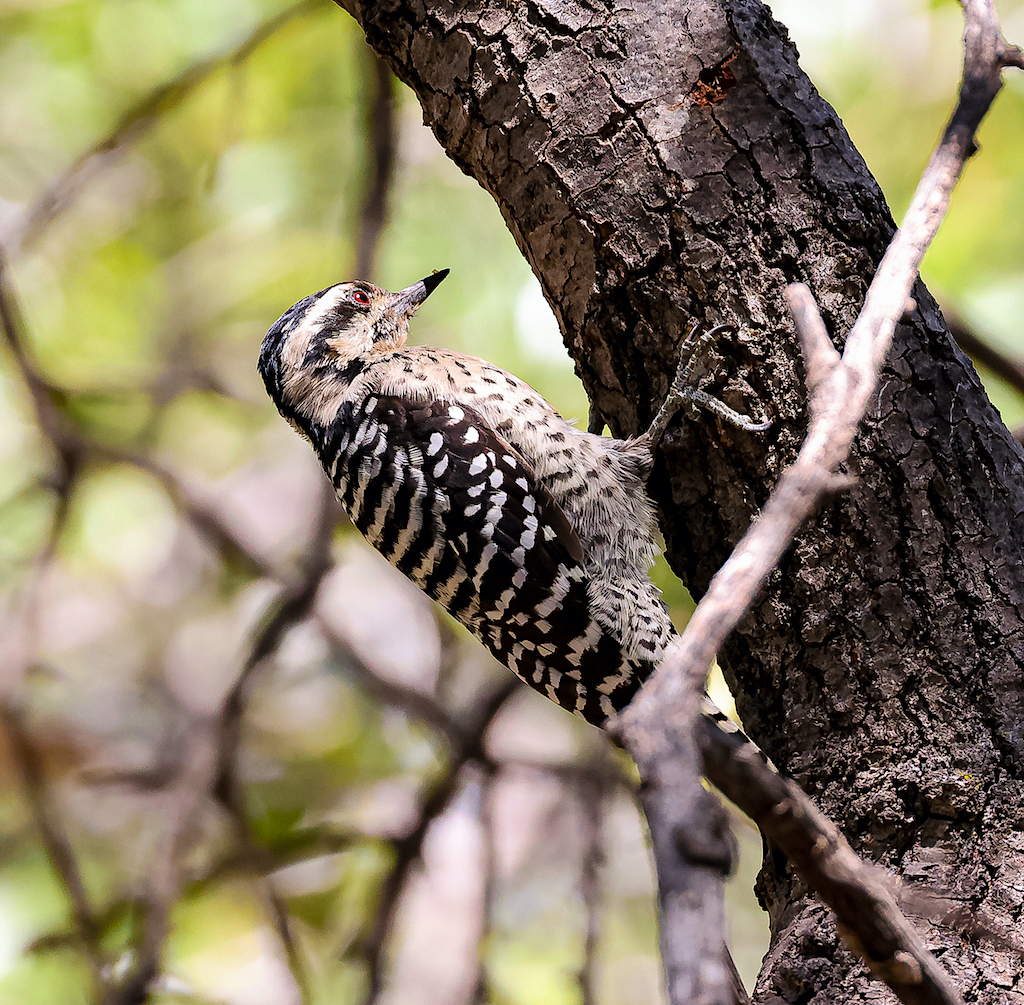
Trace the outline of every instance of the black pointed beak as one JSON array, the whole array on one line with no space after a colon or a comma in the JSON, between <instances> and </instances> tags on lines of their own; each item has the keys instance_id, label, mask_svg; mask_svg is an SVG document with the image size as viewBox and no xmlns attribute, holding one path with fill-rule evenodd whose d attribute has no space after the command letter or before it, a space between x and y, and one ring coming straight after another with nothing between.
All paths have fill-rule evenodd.
<instances>
[{"instance_id":1,"label":"black pointed beak","mask_svg":"<svg viewBox=\"0 0 1024 1005\"><path fill-rule=\"evenodd\" d=\"M394 294L390 307L395 316L401 318L410 318L430 294L449 274L450 269L444 269L436 272Z\"/></svg>"}]
</instances>

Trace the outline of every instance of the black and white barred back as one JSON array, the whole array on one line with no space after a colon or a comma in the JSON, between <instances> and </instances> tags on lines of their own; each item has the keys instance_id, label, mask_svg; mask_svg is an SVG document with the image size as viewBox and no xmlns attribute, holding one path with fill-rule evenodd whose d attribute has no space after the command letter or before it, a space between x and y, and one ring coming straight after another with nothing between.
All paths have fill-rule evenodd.
<instances>
[{"instance_id":1,"label":"black and white barred back","mask_svg":"<svg viewBox=\"0 0 1024 1005\"><path fill-rule=\"evenodd\" d=\"M393 564L474 633L501 662L560 705L599 723L628 701L661 649L651 643L647 657L626 651L617 636L601 626L593 611L581 545L563 512L522 454L467 407L438 401L412 402L403 396L376 394L342 406L336 423L311 438L345 508L358 530Z\"/></svg>"},{"instance_id":2,"label":"black and white barred back","mask_svg":"<svg viewBox=\"0 0 1024 1005\"><path fill-rule=\"evenodd\" d=\"M664 654L675 633L648 573L655 554L652 507L643 487L651 464L651 440L622 441L588 434L565 421L525 383L482 360L441 349L406 347L409 318L446 273L438 273L394 295L362 282L340 284L300 301L274 324L263 343L259 368L278 409L312 444L353 524L388 560L467 627L506 667L562 706L599 725L625 706ZM709 702L708 714L728 729L734 729Z\"/></svg>"}]
</instances>

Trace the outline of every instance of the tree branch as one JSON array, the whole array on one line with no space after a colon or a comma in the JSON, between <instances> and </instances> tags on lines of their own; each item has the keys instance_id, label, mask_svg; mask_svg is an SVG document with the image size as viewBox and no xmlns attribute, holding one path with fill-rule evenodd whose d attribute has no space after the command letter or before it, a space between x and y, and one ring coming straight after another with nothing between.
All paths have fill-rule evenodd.
<instances>
[{"instance_id":1,"label":"tree branch","mask_svg":"<svg viewBox=\"0 0 1024 1005\"><path fill-rule=\"evenodd\" d=\"M944 315L952 336L961 349L976 362L990 370L1020 394L1024 396L1024 360L1006 355L981 338L952 311L944 309ZM1014 439L1024 445L1024 424L1013 430Z\"/></svg>"}]
</instances>

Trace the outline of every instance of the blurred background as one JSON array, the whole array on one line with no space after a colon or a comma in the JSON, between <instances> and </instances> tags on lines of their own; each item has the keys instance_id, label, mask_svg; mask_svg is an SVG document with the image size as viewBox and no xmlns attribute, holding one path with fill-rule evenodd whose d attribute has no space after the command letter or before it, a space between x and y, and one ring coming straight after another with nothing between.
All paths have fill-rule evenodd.
<instances>
[{"instance_id":1,"label":"blurred background","mask_svg":"<svg viewBox=\"0 0 1024 1005\"><path fill-rule=\"evenodd\" d=\"M383 74L351 18L327 0L286 5L268 0L0 0L0 241L4 256L0 378L0 1004L130 1001L158 967L152 1001L260 1005L302 1003L645 1005L661 1001L652 873L629 764L592 729L523 687L341 523L309 448L277 417L253 369L262 334L280 313L306 294L359 274L395 290L441 267L453 272L415 320L414 339L482 355L529 380L566 415L586 419L586 400L538 287L488 196L443 157L409 92ZM775 0L814 82L836 108L900 217L951 107L960 67L961 10L953 0ZM1024 425L1024 79L1013 74L981 130L981 144L923 269L1011 428ZM767 926L752 894L761 842L749 823L736 819L743 860L730 892L731 945L749 986L767 944ZM661 564L656 575L681 626L692 604ZM1007 38L1024 42L1024 2L999 0ZM719 679L713 696L731 705Z\"/></svg>"}]
</instances>

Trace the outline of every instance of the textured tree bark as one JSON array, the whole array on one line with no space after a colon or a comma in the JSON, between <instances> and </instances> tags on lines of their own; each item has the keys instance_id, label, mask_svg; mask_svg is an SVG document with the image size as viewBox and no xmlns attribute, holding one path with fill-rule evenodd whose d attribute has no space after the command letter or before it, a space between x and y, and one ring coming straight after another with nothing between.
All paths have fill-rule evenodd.
<instances>
[{"instance_id":1,"label":"textured tree bark","mask_svg":"<svg viewBox=\"0 0 1024 1005\"><path fill-rule=\"evenodd\" d=\"M691 320L736 323L740 333L708 361L707 387L741 410L769 409L776 421L768 435L752 437L703 414L672 432L652 480L672 566L698 597L796 452L806 421L798 350L781 296L787 282L807 282L840 344L894 228L884 198L836 116L801 71L785 31L756 0L636 0L628 9L592 0L518 0L448 3L346 0L373 45L420 97L426 119L451 157L493 195L556 312L586 388L613 432L626 436L644 427L667 389L679 341ZM721 659L749 733L830 813L858 849L902 875L901 900L970 1002L1024 1002L1024 456L992 408L972 367L952 343L931 297L919 282L913 316L897 330L894 350L851 462L856 488L832 501L800 537ZM758 890L772 922L773 943L754 997L760 1002L855 1002L890 998L842 948L826 910L808 898L782 862L769 855Z\"/></svg>"}]
</instances>

